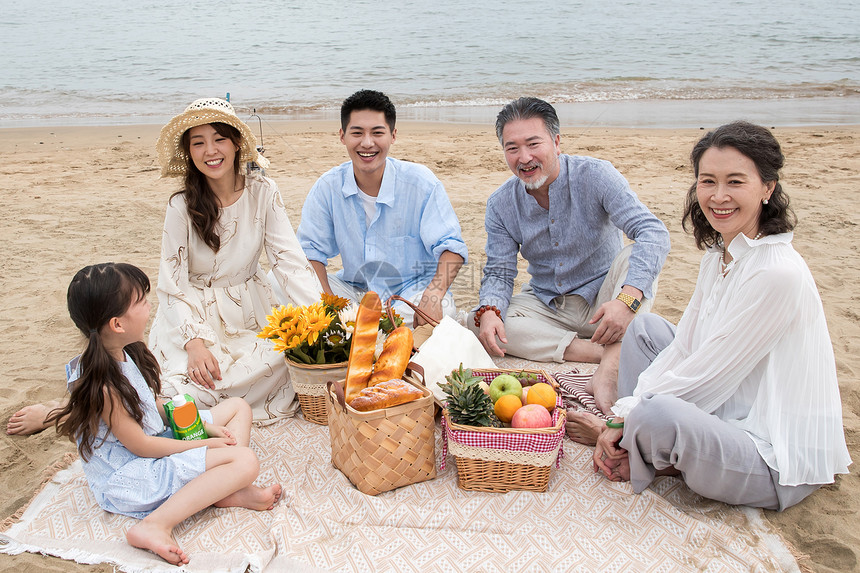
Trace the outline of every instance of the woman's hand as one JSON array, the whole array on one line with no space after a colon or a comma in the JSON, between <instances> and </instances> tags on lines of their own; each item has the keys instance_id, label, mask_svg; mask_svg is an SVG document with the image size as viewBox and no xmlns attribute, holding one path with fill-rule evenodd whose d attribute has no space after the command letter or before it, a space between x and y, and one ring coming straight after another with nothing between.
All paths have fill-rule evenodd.
<instances>
[{"instance_id":1,"label":"woman's hand","mask_svg":"<svg viewBox=\"0 0 860 573\"><path fill-rule=\"evenodd\" d=\"M185 348L188 355L188 367L187 376L193 382L205 388L211 389L215 389L215 380L221 380L221 374L219 365L213 354L206 347L205 343L202 339L196 338L186 343Z\"/></svg>"},{"instance_id":2,"label":"woman's hand","mask_svg":"<svg viewBox=\"0 0 860 573\"><path fill-rule=\"evenodd\" d=\"M594 472L601 471L608 479L613 479L613 471L619 464L623 460L628 456L627 451L619 447L618 443L621 439L623 435L623 428L612 428L606 427L598 437L593 456Z\"/></svg>"}]
</instances>

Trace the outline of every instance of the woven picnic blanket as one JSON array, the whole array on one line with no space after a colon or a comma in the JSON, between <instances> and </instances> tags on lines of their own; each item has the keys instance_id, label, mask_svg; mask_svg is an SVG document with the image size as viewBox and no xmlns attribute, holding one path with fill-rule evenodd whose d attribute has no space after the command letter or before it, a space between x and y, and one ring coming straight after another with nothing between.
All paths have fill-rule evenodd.
<instances>
[{"instance_id":1,"label":"woven picnic blanket","mask_svg":"<svg viewBox=\"0 0 860 573\"><path fill-rule=\"evenodd\" d=\"M33 500L21 518L0 534L0 553L16 554L25 551L45 553L84 563L112 562L121 571L394 571L398 572L627 571L788 571L798 568L786 546L766 525L758 510L740 509L701 499L675 478L662 478L640 495L633 494L628 484L609 482L592 471L591 450L565 439L565 456L551 474L546 493L514 491L504 494L464 491L457 487L456 464L451 463L437 478L371 497L358 492L331 463L328 429L298 417L252 431L252 446L262 461L260 485L276 480L284 485L284 497L272 512L209 508L184 521L174 530L177 541L192 558L185 568L171 567L149 552L132 548L124 542L124 533L135 520L105 512L95 505L78 460L57 474ZM436 428L437 465L441 460L441 430Z\"/></svg>"}]
</instances>

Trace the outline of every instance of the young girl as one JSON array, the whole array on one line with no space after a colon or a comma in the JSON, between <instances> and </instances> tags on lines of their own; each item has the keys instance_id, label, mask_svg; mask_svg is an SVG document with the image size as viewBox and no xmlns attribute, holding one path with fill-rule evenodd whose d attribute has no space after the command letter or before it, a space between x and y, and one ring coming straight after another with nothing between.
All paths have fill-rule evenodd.
<instances>
[{"instance_id":1,"label":"young girl","mask_svg":"<svg viewBox=\"0 0 860 573\"><path fill-rule=\"evenodd\" d=\"M211 409L212 423L205 424L209 439L183 442L172 438L170 430L165 430L166 417L158 395L161 389L158 362L142 341L150 311L148 278L140 269L128 264L104 263L83 268L75 276L68 289L67 304L73 322L87 338L86 350L67 365L70 395L68 405L51 413L50 421L56 421L58 432L76 440L88 483L99 505L105 510L141 519L125 534L130 545L150 550L174 565L188 563L188 557L172 539L172 528L184 519L209 506L228 507L233 506L259 510L271 509L281 496L281 486L275 483L263 489L252 484L259 471L259 461L249 446L252 410L240 397L226 400Z\"/></svg>"}]
</instances>

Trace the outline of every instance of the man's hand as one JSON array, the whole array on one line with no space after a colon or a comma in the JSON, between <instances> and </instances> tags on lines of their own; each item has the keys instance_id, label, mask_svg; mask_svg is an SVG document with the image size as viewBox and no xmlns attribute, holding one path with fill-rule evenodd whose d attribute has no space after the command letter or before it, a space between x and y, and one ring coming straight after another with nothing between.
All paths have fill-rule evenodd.
<instances>
[{"instance_id":1,"label":"man's hand","mask_svg":"<svg viewBox=\"0 0 860 573\"><path fill-rule=\"evenodd\" d=\"M440 255L434 276L426 288L419 303L418 307L432 317L440 321L443 317L442 302L464 261L462 256L446 250ZM413 320L414 327L427 323L416 314Z\"/></svg>"},{"instance_id":2,"label":"man's hand","mask_svg":"<svg viewBox=\"0 0 860 573\"><path fill-rule=\"evenodd\" d=\"M185 348L188 355L188 369L187 374L189 379L202 387L210 389L215 389L215 384L214 380L221 380L221 374L219 365L213 354L206 347L205 343L202 339L196 338L186 343Z\"/></svg>"},{"instance_id":3,"label":"man's hand","mask_svg":"<svg viewBox=\"0 0 860 573\"><path fill-rule=\"evenodd\" d=\"M607 345L619 342L622 338L629 324L637 314L629 308L625 303L617 299L613 299L601 305L588 324L600 323L591 339L592 343ZM629 285L624 285L620 291L641 301L644 295L642 291Z\"/></svg>"},{"instance_id":4,"label":"man's hand","mask_svg":"<svg viewBox=\"0 0 860 573\"><path fill-rule=\"evenodd\" d=\"M485 349L490 355L501 356L505 356L505 351L498 346L497 339L503 343L507 343L504 325L503 321L492 311L488 311L483 313L480 319L480 330L478 338Z\"/></svg>"},{"instance_id":5,"label":"man's hand","mask_svg":"<svg viewBox=\"0 0 860 573\"><path fill-rule=\"evenodd\" d=\"M595 314L590 321L590 324L600 323L591 339L591 342L603 345L608 345L620 341L626 331L626 328L636 315L623 301L615 299L607 302L600 306Z\"/></svg>"},{"instance_id":6,"label":"man's hand","mask_svg":"<svg viewBox=\"0 0 860 573\"><path fill-rule=\"evenodd\" d=\"M417 307L433 318L440 322L443 317L442 302L446 292L438 292L438 289L434 288L432 282L424 292ZM414 313L413 327L417 327L427 323L418 313Z\"/></svg>"}]
</instances>

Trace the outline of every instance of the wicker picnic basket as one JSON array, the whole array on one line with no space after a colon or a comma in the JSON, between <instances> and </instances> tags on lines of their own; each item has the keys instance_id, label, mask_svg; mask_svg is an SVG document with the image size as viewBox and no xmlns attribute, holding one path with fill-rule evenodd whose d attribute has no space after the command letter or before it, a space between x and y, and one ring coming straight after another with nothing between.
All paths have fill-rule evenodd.
<instances>
[{"instance_id":1,"label":"wicker picnic basket","mask_svg":"<svg viewBox=\"0 0 860 573\"><path fill-rule=\"evenodd\" d=\"M286 362L292 384L298 398L301 409L306 420L321 425L327 425L328 421L326 399L327 391L326 382L345 379L347 369L347 362L313 365L297 363L285 357Z\"/></svg>"},{"instance_id":2,"label":"wicker picnic basket","mask_svg":"<svg viewBox=\"0 0 860 573\"><path fill-rule=\"evenodd\" d=\"M525 429L466 426L455 423L451 420L447 409L443 410L443 448L441 469L445 469L447 453L451 453L456 462L459 488L466 490L503 493L513 490L546 492L553 463L558 467L563 451L566 415L556 381L547 373L541 370L480 369L472 372L474 376L482 377L488 383L499 374L534 374L538 379L524 383L528 385L544 381L554 387L557 393L556 406L552 415L553 426L546 428Z\"/></svg>"},{"instance_id":3,"label":"wicker picnic basket","mask_svg":"<svg viewBox=\"0 0 860 573\"><path fill-rule=\"evenodd\" d=\"M327 406L333 465L341 471L359 491L368 495L374 495L403 486L435 478L435 434L434 403L432 393L408 372L404 379L422 390L424 397L396 406L361 413L344 403L343 380L328 383Z\"/></svg>"}]
</instances>

